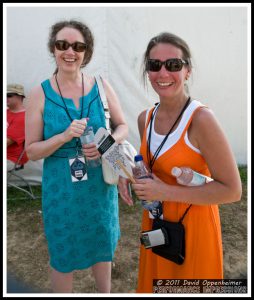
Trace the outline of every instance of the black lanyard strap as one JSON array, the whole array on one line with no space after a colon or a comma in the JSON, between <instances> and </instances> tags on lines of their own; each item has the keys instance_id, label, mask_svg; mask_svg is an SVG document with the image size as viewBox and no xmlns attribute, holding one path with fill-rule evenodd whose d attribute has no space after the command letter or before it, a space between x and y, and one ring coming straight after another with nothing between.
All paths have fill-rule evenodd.
<instances>
[{"instance_id":1,"label":"black lanyard strap","mask_svg":"<svg viewBox=\"0 0 254 300\"><path fill-rule=\"evenodd\" d=\"M179 222L181 223L183 220L185 216L189 210L192 205L191 203L185 211L183 215L180 219Z\"/></svg>"},{"instance_id":2,"label":"black lanyard strap","mask_svg":"<svg viewBox=\"0 0 254 300\"><path fill-rule=\"evenodd\" d=\"M72 117L71 117L65 102L61 92L60 87L58 83L57 76L57 74L55 74L55 78L58 89L63 103L65 107L65 110L68 116L72 123L73 119ZM81 73L82 75L82 103L81 110L80 119L82 119L83 110L84 96L84 84L83 73Z\"/></svg>"},{"instance_id":3,"label":"black lanyard strap","mask_svg":"<svg viewBox=\"0 0 254 300\"><path fill-rule=\"evenodd\" d=\"M152 115L150 121L150 125L148 138L147 147L147 156L150 169L151 173L152 172L152 168L163 146L168 138L174 127L186 109L189 104L191 100L191 98L189 97L181 111L174 123L167 134L164 138L160 145L159 145L152 158L151 157L151 134L153 121L155 114L159 107L159 105L157 105L157 106L152 113Z\"/></svg>"},{"instance_id":4,"label":"black lanyard strap","mask_svg":"<svg viewBox=\"0 0 254 300\"><path fill-rule=\"evenodd\" d=\"M70 114L68 110L67 106L65 102L61 92L60 87L57 80L57 74L56 72L55 77L56 83L60 94L61 96L62 101L65 107L65 110L68 116L72 123L73 119ZM81 73L82 77L82 101L81 110L80 119L82 119L83 110L84 96L84 84L83 73ZM78 153L78 150L79 138L76 138L76 147Z\"/></svg>"}]
</instances>

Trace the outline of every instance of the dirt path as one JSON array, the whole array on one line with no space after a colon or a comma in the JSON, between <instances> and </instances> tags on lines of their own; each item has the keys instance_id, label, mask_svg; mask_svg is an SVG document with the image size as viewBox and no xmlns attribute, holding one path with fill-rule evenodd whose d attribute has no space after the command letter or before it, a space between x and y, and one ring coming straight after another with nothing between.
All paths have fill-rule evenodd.
<instances>
[{"instance_id":1,"label":"dirt path","mask_svg":"<svg viewBox=\"0 0 254 300\"><path fill-rule=\"evenodd\" d=\"M15 212L8 213L7 220L8 229L7 252L7 265L9 274L15 273L15 276L25 285L24 289L46 293L50 291L50 283L48 277L48 255L46 243L42 227L41 213L39 213L38 208L27 211L18 208ZM129 207L121 203L120 206L120 219L122 235L115 254L115 259L113 263L112 276L112 293L134 293L136 288L139 251L139 238L137 233L140 232L141 206ZM220 206L224 254L224 274L226 279L238 279L247 278L247 204L246 196L239 202ZM84 270L75 273L74 280L74 293L96 293L94 281L90 270Z\"/></svg>"}]
</instances>

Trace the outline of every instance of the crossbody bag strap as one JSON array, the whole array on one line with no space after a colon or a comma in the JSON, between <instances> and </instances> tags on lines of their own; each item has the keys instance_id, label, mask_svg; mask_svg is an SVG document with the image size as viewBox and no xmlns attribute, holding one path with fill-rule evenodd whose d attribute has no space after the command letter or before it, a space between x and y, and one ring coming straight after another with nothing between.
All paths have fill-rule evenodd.
<instances>
[{"instance_id":1,"label":"crossbody bag strap","mask_svg":"<svg viewBox=\"0 0 254 300\"><path fill-rule=\"evenodd\" d=\"M189 210L192 205L191 203L185 211L183 215L180 219L179 222L182 222L185 216Z\"/></svg>"},{"instance_id":2,"label":"crossbody bag strap","mask_svg":"<svg viewBox=\"0 0 254 300\"><path fill-rule=\"evenodd\" d=\"M105 116L106 126L107 131L111 134L110 120L110 116L108 104L107 98L105 92L103 85L102 78L100 75L96 75L95 78L98 88L100 97L103 107Z\"/></svg>"}]
</instances>

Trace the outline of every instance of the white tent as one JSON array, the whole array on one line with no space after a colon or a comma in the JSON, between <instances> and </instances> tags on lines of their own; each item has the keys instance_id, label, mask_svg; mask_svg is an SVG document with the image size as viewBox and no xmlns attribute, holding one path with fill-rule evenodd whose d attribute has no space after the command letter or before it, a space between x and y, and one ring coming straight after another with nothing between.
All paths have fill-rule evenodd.
<instances>
[{"instance_id":1,"label":"white tent","mask_svg":"<svg viewBox=\"0 0 254 300\"><path fill-rule=\"evenodd\" d=\"M140 144L137 126L137 118L140 112L156 103L159 99L149 86L147 90L142 86L140 68L144 51L150 39L162 31L169 31L182 37L189 45L192 51L194 68L189 88L192 97L201 101L211 108L221 124L232 147L238 164L247 164L247 114L248 80L247 73L248 59L247 54L248 30L248 4L228 5L165 5L148 4L144 5L107 5L101 6L95 4L79 5L62 4L54 5L47 4L41 5L8 5L5 10L6 48L6 80L5 84L14 82L23 84L27 93L33 87L39 84L53 73L55 67L54 62L47 49L47 42L50 26L56 22L65 19L76 19L84 22L92 29L95 39L95 51L91 62L84 71L93 74L100 74L109 80L118 95L129 126L129 139L138 150ZM29 163L29 176L41 178L41 171L42 161Z\"/></svg>"}]
</instances>

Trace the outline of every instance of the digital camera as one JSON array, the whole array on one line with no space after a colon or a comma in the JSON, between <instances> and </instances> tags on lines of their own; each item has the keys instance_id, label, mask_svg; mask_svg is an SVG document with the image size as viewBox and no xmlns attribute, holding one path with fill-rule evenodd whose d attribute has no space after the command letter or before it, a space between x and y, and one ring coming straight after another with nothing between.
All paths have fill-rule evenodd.
<instances>
[{"instance_id":1,"label":"digital camera","mask_svg":"<svg viewBox=\"0 0 254 300\"><path fill-rule=\"evenodd\" d=\"M162 228L149 231L145 231L141 232L140 241L141 243L146 249L151 248L157 246L163 245L167 245L169 242L168 234L167 233L166 229L162 227Z\"/></svg>"}]
</instances>

